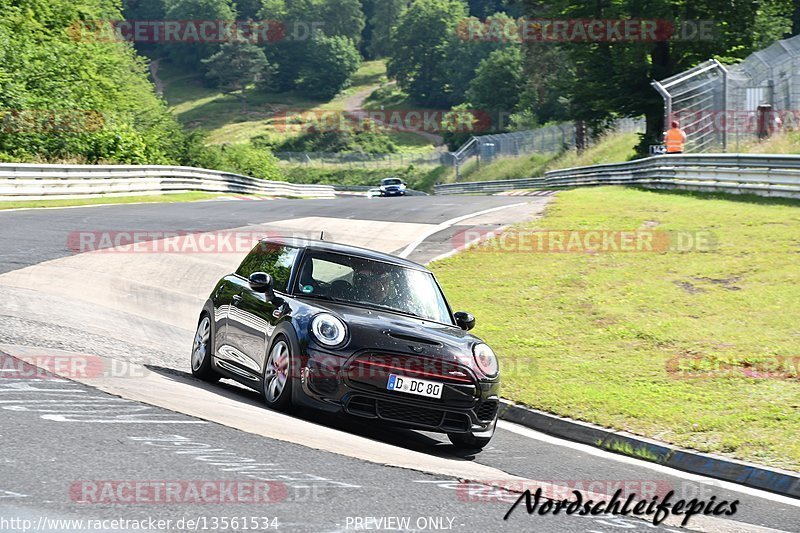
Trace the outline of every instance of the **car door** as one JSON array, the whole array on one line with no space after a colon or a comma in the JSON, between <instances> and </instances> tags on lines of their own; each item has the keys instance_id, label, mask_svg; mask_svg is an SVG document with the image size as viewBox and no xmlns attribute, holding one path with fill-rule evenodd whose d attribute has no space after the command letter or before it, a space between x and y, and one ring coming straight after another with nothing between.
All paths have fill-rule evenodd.
<instances>
[{"instance_id":1,"label":"car door","mask_svg":"<svg viewBox=\"0 0 800 533\"><path fill-rule=\"evenodd\" d=\"M229 313L234 301L232 297L238 293L238 287L232 274L222 279L216 288L212 299L214 316L214 345L213 350L214 356L225 352L227 342L227 325Z\"/></svg>"},{"instance_id":2,"label":"car door","mask_svg":"<svg viewBox=\"0 0 800 533\"><path fill-rule=\"evenodd\" d=\"M285 295L298 252L296 248L281 245L261 244L246 258L232 280L235 287L227 325L227 342L230 348L232 362L249 374L260 374L265 363L267 347L280 317L280 298ZM265 294L253 291L249 284L249 276L255 272L265 272L273 277L276 301L268 301Z\"/></svg>"}]
</instances>

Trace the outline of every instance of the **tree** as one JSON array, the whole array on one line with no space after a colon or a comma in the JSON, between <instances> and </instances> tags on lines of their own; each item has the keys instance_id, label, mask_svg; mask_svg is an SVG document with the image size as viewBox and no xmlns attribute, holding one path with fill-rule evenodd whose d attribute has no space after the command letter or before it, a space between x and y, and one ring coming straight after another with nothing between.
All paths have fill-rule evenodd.
<instances>
[{"instance_id":1,"label":"tree","mask_svg":"<svg viewBox=\"0 0 800 533\"><path fill-rule=\"evenodd\" d=\"M312 55L321 53L319 49L320 42L313 43L315 28L322 31L324 36L342 36L349 39L354 43L361 39L361 34L364 28L364 18L359 0L262 0L263 6L259 16L263 19L280 21L284 25L287 38L279 42L266 44L264 49L271 64L277 67L278 74L275 78L275 90L287 91L297 88L299 80L312 80L318 77L313 71L315 67L311 67ZM350 65L346 64L339 68L334 65L319 67L326 71L347 70ZM350 58L348 49L344 62ZM315 81L303 81L313 85ZM336 58L332 56L331 61L336 62ZM321 27L317 27L317 23L322 23Z\"/></svg>"},{"instance_id":2,"label":"tree","mask_svg":"<svg viewBox=\"0 0 800 533\"><path fill-rule=\"evenodd\" d=\"M646 116L647 128L638 148L639 153L647 153L648 145L660 142L664 128L663 99L651 88L650 81L663 79L680 72L714 56L743 58L753 51L754 41L758 36L754 30L758 2L731 2L727 0L696 0L690 3L680 0L653 0L645 4L636 0L627 0L599 3L580 3L574 0L553 0L545 9L539 0L519 0L529 17L604 20L635 19L666 20L675 21L678 29L682 21L702 20L725 21L715 25L716 34L713 39L682 40L674 34L667 39L648 41L625 40L615 41L561 43L568 56L574 70L574 79L565 90L572 119L583 120L594 126L600 125L617 116Z\"/></svg>"},{"instance_id":3,"label":"tree","mask_svg":"<svg viewBox=\"0 0 800 533\"><path fill-rule=\"evenodd\" d=\"M448 45L456 27L467 15L466 5L461 0L415 0L403 14L392 33L393 48L394 52L388 63L388 72L409 95L421 104L435 106L447 105L449 101L446 91L449 74L445 68Z\"/></svg>"},{"instance_id":4,"label":"tree","mask_svg":"<svg viewBox=\"0 0 800 533\"><path fill-rule=\"evenodd\" d=\"M391 55L392 51L391 37L391 33L409 4L408 0L378 0L374 3L372 15L369 20L369 25L371 28L371 40L368 44L368 52L373 57L385 57Z\"/></svg>"},{"instance_id":5,"label":"tree","mask_svg":"<svg viewBox=\"0 0 800 533\"><path fill-rule=\"evenodd\" d=\"M483 60L477 70L475 76L470 83L466 93L467 101L475 108L485 112L491 112L494 118L500 113L509 116L516 110L525 87L526 78L523 69L524 64L522 51L519 46L511 46L507 48L496 50Z\"/></svg>"},{"instance_id":6,"label":"tree","mask_svg":"<svg viewBox=\"0 0 800 533\"><path fill-rule=\"evenodd\" d=\"M465 102L467 88L474 77L479 66L493 51L505 48L513 44L500 39L495 39L488 29L480 33L474 28L502 28L513 26L516 22L504 14L500 13L483 20L473 17L462 19L449 37L442 69L447 73L446 84L443 88L443 92L447 97L446 105L451 106Z\"/></svg>"},{"instance_id":7,"label":"tree","mask_svg":"<svg viewBox=\"0 0 800 533\"><path fill-rule=\"evenodd\" d=\"M222 21L233 21L236 17L231 0L166 0L165 18L170 21L188 21L199 20ZM202 60L211 56L217 52L221 46L219 42L167 42L162 45L171 60L189 69L201 70L203 67Z\"/></svg>"},{"instance_id":8,"label":"tree","mask_svg":"<svg viewBox=\"0 0 800 533\"><path fill-rule=\"evenodd\" d=\"M122 0L123 12L125 19L130 20L162 20L165 15L165 9L164 0Z\"/></svg>"},{"instance_id":9,"label":"tree","mask_svg":"<svg viewBox=\"0 0 800 533\"><path fill-rule=\"evenodd\" d=\"M101 161L146 164L169 164L177 160L183 147L182 131L148 80L146 64L128 43L97 42L87 30L92 21L121 19L123 15L106 0L0 0L0 160L23 161L37 160L56 161L67 159L94 163ZM86 21L87 29L85 35L75 21ZM81 34L85 39L76 39Z\"/></svg>"},{"instance_id":10,"label":"tree","mask_svg":"<svg viewBox=\"0 0 800 533\"><path fill-rule=\"evenodd\" d=\"M353 41L346 37L340 36L327 36L318 30L313 36L306 49L306 57L295 81L297 88L306 95L325 100L330 99L349 85L351 77L359 69L361 57Z\"/></svg>"},{"instance_id":11,"label":"tree","mask_svg":"<svg viewBox=\"0 0 800 533\"><path fill-rule=\"evenodd\" d=\"M263 7L262 0L235 0L235 8L238 20L257 20L259 12Z\"/></svg>"},{"instance_id":12,"label":"tree","mask_svg":"<svg viewBox=\"0 0 800 533\"><path fill-rule=\"evenodd\" d=\"M249 85L263 83L266 77L270 75L269 63L262 49L254 44L246 41L237 40L223 44L218 52L203 61L207 69L206 77L213 81L225 94L231 94L240 99L243 113L247 111L246 89Z\"/></svg>"},{"instance_id":13,"label":"tree","mask_svg":"<svg viewBox=\"0 0 800 533\"><path fill-rule=\"evenodd\" d=\"M360 0L324 0L321 6L320 12L321 16L320 20L324 23L322 29L327 36L341 36L348 37L357 47L362 38L362 33L365 27L365 19Z\"/></svg>"},{"instance_id":14,"label":"tree","mask_svg":"<svg viewBox=\"0 0 800 533\"><path fill-rule=\"evenodd\" d=\"M470 15L483 19L497 13L508 11L508 6L505 4L512 4L515 2L507 2L503 0L468 0L469 10Z\"/></svg>"}]
</instances>

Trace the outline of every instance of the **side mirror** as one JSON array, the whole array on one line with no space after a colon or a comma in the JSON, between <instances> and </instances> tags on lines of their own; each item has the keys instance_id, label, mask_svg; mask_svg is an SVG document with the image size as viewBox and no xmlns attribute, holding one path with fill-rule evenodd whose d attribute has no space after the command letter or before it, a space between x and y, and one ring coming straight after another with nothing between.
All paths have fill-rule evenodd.
<instances>
[{"instance_id":1,"label":"side mirror","mask_svg":"<svg viewBox=\"0 0 800 533\"><path fill-rule=\"evenodd\" d=\"M469 313L465 312L458 312L454 314L457 326L466 331L472 330L475 327L476 321L475 317Z\"/></svg>"},{"instance_id":2,"label":"side mirror","mask_svg":"<svg viewBox=\"0 0 800 533\"><path fill-rule=\"evenodd\" d=\"M274 285L271 275L263 272L254 272L249 278L249 285L254 292L266 294L268 300L270 301L274 299Z\"/></svg>"}]
</instances>

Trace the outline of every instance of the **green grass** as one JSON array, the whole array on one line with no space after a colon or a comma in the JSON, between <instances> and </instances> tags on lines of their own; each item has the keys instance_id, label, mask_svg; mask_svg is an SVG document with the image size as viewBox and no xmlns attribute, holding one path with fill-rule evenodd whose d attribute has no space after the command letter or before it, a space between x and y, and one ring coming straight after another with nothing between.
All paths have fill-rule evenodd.
<instances>
[{"instance_id":1,"label":"green grass","mask_svg":"<svg viewBox=\"0 0 800 533\"><path fill-rule=\"evenodd\" d=\"M381 60L363 62L356 73L352 77L350 86L341 92L333 99L329 102L317 107L320 109L326 109L341 110L343 106L344 100L356 94L364 92L371 92L381 84L386 82L386 62Z\"/></svg>"},{"instance_id":2,"label":"green grass","mask_svg":"<svg viewBox=\"0 0 800 533\"><path fill-rule=\"evenodd\" d=\"M434 110L434 108L423 106L415 102L401 89L395 85L395 83L392 82L388 83L384 83L371 94L365 102L364 109L376 110L380 109L387 110Z\"/></svg>"},{"instance_id":3,"label":"green grass","mask_svg":"<svg viewBox=\"0 0 800 533\"><path fill-rule=\"evenodd\" d=\"M614 440L604 445L601 440L595 444L599 447L603 447L610 451L621 454L642 459L647 461L659 463L664 463L667 458L658 455L652 452L644 446L637 448L628 442L622 442Z\"/></svg>"},{"instance_id":4,"label":"green grass","mask_svg":"<svg viewBox=\"0 0 800 533\"><path fill-rule=\"evenodd\" d=\"M266 134L280 135L272 125L270 119L283 112L293 112L311 109L323 103L290 93L276 94L253 90L248 90L247 99L247 110L243 114L241 103L235 96L223 94L216 89L207 86L198 74L185 71L168 62L164 61L158 75L165 83L165 98L170 106L171 111L187 129L199 129L209 134L209 144L247 143L255 136Z\"/></svg>"},{"instance_id":5,"label":"green grass","mask_svg":"<svg viewBox=\"0 0 800 533\"><path fill-rule=\"evenodd\" d=\"M187 202L205 200L226 196L225 194L216 193L190 192L173 194L115 197L108 196L104 197L89 198L21 201L0 201L0 210L8 209L23 208L64 207L91 205L141 203L164 203Z\"/></svg>"},{"instance_id":6,"label":"green grass","mask_svg":"<svg viewBox=\"0 0 800 533\"><path fill-rule=\"evenodd\" d=\"M266 136L277 144L300 133L297 128L283 128L283 113L289 112L293 114L317 111L339 111L345 108L347 100L361 93L372 91L386 81L386 66L384 61L365 61L353 77L351 86L329 101L314 100L294 93L268 93L251 89L247 90L247 109L243 112L241 101L233 95L226 95L215 89L207 86L199 74L182 69L166 60L162 60L159 75L165 86L165 97L173 114L189 129L198 129L208 133L208 144L227 144L248 143L253 137ZM409 153L430 151L434 148L429 141L411 132L387 132L398 145L400 152Z\"/></svg>"},{"instance_id":7,"label":"green grass","mask_svg":"<svg viewBox=\"0 0 800 533\"><path fill-rule=\"evenodd\" d=\"M615 230L712 231L718 244L712 251L628 253L505 253L471 250L432 265L455 308L470 310L479 318L476 332L495 348L504 369L503 396L533 407L703 451L713 452L796 471L800 470L800 327L797 311L800 300L800 201L603 187L560 192L544 218L524 227L557 230ZM767 369L782 358L793 358L793 365L765 378L747 377L746 372Z\"/></svg>"},{"instance_id":8,"label":"green grass","mask_svg":"<svg viewBox=\"0 0 800 533\"><path fill-rule=\"evenodd\" d=\"M762 141L752 141L745 143L737 144L734 139L730 139L728 148L730 152L752 153L775 154L796 154L800 153L800 131L785 131L787 132L778 133Z\"/></svg>"},{"instance_id":9,"label":"green grass","mask_svg":"<svg viewBox=\"0 0 800 533\"><path fill-rule=\"evenodd\" d=\"M602 138L595 144L580 154L575 150L570 150L562 153L540 154L515 158L500 158L490 164L479 165L475 162L465 165L461 172L461 181L480 181L529 178L543 175L547 171L557 169L606 163L623 162L632 158L635 154L634 148L638 141L638 135L634 133L625 134L610 134ZM454 181L454 175L450 175L450 181Z\"/></svg>"}]
</instances>

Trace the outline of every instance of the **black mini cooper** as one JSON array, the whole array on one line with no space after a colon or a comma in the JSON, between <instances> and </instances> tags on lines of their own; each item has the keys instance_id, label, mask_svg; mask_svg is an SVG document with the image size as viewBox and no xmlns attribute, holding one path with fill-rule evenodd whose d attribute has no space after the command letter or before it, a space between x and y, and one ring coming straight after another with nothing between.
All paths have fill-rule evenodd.
<instances>
[{"instance_id":1,"label":"black mini cooper","mask_svg":"<svg viewBox=\"0 0 800 533\"><path fill-rule=\"evenodd\" d=\"M192 374L208 382L228 377L263 392L267 405L280 410L303 406L362 417L409 428L446 433L454 446L478 450L488 444L495 430L499 403L499 366L492 349L468 331L476 325L471 314L452 312L432 272L417 263L365 249L313 240L278 238L262 240L235 271L218 282L200 316L191 359Z\"/></svg>"}]
</instances>

